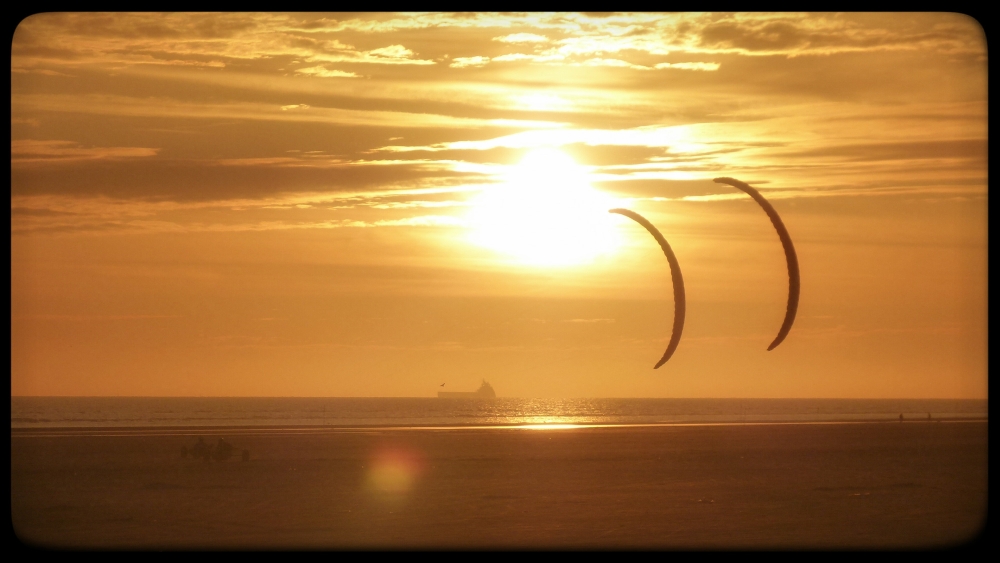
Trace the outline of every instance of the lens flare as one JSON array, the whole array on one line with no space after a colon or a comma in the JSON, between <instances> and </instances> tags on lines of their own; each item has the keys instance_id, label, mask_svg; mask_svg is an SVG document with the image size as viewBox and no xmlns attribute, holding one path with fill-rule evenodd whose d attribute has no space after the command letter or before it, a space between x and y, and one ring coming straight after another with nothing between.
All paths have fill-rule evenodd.
<instances>
[{"instance_id":1,"label":"lens flare","mask_svg":"<svg viewBox=\"0 0 1000 563\"><path fill-rule=\"evenodd\" d=\"M387 494L401 494L410 491L418 479L423 473L426 467L423 457L418 451L402 447L396 446L381 448L374 453L370 462L366 482L367 488L372 491Z\"/></svg>"}]
</instances>

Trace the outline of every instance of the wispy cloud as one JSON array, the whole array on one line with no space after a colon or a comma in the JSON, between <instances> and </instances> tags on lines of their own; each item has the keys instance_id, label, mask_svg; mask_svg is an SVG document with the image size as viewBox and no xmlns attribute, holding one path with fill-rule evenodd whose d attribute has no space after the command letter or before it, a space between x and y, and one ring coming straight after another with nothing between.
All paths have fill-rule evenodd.
<instances>
[{"instance_id":1,"label":"wispy cloud","mask_svg":"<svg viewBox=\"0 0 1000 563\"><path fill-rule=\"evenodd\" d=\"M516 33L492 38L496 41L507 43L541 43L548 42L549 38L541 35L530 33L520 33Z\"/></svg>"},{"instance_id":2,"label":"wispy cloud","mask_svg":"<svg viewBox=\"0 0 1000 563\"><path fill-rule=\"evenodd\" d=\"M299 74L329 78L355 78L360 76L356 73L334 69L330 70L322 66L315 66L296 69L295 72Z\"/></svg>"},{"instance_id":3,"label":"wispy cloud","mask_svg":"<svg viewBox=\"0 0 1000 563\"><path fill-rule=\"evenodd\" d=\"M392 127L396 128L427 127L457 128L488 127L552 128L564 126L561 122L521 119L504 119L474 118L431 113L351 109L297 105L296 109L308 109L309 111L288 111L292 107L250 102L207 103L168 98L136 98L114 95L87 95L46 94L42 95L12 95L12 106L21 111L71 112L104 115L214 119L243 119L261 121L315 122L332 124Z\"/></svg>"},{"instance_id":4,"label":"wispy cloud","mask_svg":"<svg viewBox=\"0 0 1000 563\"><path fill-rule=\"evenodd\" d=\"M677 63L657 63L653 68L660 69L670 68L673 69L690 70L713 71L718 70L721 65L718 63L694 62L681 62Z\"/></svg>"},{"instance_id":5,"label":"wispy cloud","mask_svg":"<svg viewBox=\"0 0 1000 563\"><path fill-rule=\"evenodd\" d=\"M480 67L484 66L490 62L489 57L477 56L472 57L460 57L453 59L449 66L455 68Z\"/></svg>"},{"instance_id":6,"label":"wispy cloud","mask_svg":"<svg viewBox=\"0 0 1000 563\"><path fill-rule=\"evenodd\" d=\"M85 147L74 141L56 140L36 140L23 139L11 141L11 164L47 163L46 164L101 160L130 159L156 156L160 149L156 148L136 147Z\"/></svg>"}]
</instances>

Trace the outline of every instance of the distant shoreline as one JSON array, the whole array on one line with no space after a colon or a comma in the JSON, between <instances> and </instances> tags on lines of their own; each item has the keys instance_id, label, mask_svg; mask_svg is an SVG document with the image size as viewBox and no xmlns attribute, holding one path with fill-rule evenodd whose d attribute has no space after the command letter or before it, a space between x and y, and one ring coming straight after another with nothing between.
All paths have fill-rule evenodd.
<instances>
[{"instance_id":1,"label":"distant shoreline","mask_svg":"<svg viewBox=\"0 0 1000 563\"><path fill-rule=\"evenodd\" d=\"M205 426L123 426L23 427L11 427L11 437L73 436L156 435L210 434L224 431L245 434L265 433L284 434L366 431L418 431L423 430L440 431L483 430L537 430L626 429L681 427L826 425L962 423L988 422L988 416L971 416L927 419L889 419L885 418L856 420L794 421L767 420L757 421L635 423L553 423L485 425L481 424L417 425L234 425Z\"/></svg>"},{"instance_id":2,"label":"distant shoreline","mask_svg":"<svg viewBox=\"0 0 1000 563\"><path fill-rule=\"evenodd\" d=\"M597 399L602 400L701 401L705 400L720 401L976 401L987 402L989 397L978 398L932 397L813 397L620 397L616 396L602 397L568 397L554 396L550 397L514 396L503 395L494 398L499 399L538 400L584 400ZM436 395L365 396L335 395L330 396L276 395L272 396L258 395L139 395L19 395L11 394L11 399L438 399Z\"/></svg>"}]
</instances>

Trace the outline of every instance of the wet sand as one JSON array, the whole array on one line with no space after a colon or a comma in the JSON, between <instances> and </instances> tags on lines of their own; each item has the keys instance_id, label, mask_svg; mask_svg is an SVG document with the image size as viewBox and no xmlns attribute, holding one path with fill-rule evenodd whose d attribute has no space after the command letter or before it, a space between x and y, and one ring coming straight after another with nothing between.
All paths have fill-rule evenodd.
<instances>
[{"instance_id":1,"label":"wet sand","mask_svg":"<svg viewBox=\"0 0 1000 563\"><path fill-rule=\"evenodd\" d=\"M945 548L973 537L985 523L987 491L987 422L981 422L733 425L626 428L409 430L213 430L202 433L210 443L223 436L237 448L237 456L222 463L180 458L181 447L195 443L192 431L114 432L110 435L11 430L11 510L14 529L21 541L46 547L121 548L609 547L698 548ZM252 452L249 462L239 460L243 447Z\"/></svg>"}]
</instances>

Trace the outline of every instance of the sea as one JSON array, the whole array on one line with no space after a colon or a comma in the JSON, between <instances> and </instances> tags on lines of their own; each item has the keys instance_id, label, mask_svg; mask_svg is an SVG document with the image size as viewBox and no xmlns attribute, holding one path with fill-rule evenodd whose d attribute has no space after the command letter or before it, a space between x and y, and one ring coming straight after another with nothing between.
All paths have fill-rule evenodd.
<instances>
[{"instance_id":1,"label":"sea","mask_svg":"<svg viewBox=\"0 0 1000 563\"><path fill-rule=\"evenodd\" d=\"M210 397L11 397L11 429L53 428L284 427L461 427L539 425L626 425L897 421L901 414L904 420L967 420L988 418L988 400L928 399L809 399L595 398L551 399L506 398L484 399L394 398Z\"/></svg>"}]
</instances>

